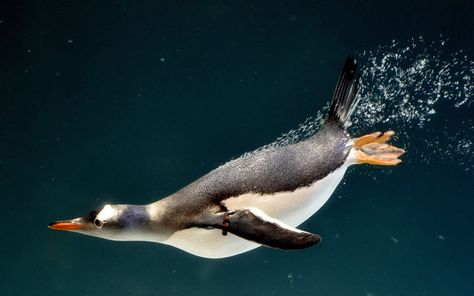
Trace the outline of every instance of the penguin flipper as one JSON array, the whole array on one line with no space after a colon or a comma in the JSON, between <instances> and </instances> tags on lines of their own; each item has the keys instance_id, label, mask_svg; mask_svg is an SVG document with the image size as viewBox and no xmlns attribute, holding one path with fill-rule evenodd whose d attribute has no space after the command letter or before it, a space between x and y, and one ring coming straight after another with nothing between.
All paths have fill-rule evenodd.
<instances>
[{"instance_id":1,"label":"penguin flipper","mask_svg":"<svg viewBox=\"0 0 474 296\"><path fill-rule=\"evenodd\" d=\"M297 229L269 216L259 209L255 208L245 208L221 215L216 215L207 222L207 227L218 228L223 230L223 236L227 231L244 239L252 241L270 247L284 249L300 249L309 247L318 243L321 241L321 236Z\"/></svg>"}]
</instances>

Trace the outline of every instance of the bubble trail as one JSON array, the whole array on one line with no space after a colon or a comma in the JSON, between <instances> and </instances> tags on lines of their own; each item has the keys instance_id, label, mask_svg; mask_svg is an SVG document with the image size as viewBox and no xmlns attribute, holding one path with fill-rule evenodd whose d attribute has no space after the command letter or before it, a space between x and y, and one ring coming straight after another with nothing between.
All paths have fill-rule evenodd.
<instances>
[{"instance_id":1,"label":"bubble trail","mask_svg":"<svg viewBox=\"0 0 474 296\"><path fill-rule=\"evenodd\" d=\"M428 163L433 159L441 160L458 159L461 167L468 171L474 169L474 151L473 147L474 129L474 114L474 61L462 50L454 51L447 49L448 39L441 37L437 40L428 42L422 37L412 38L406 41L395 41L371 50L364 50L357 53L356 57L361 67L361 83L358 95L361 99L351 118L349 131L354 135L364 134L377 129L391 128L397 131L399 140L407 145L405 147L416 153L423 162ZM296 128L278 137L275 141L256 150L269 149L292 144L307 139L317 132L327 111L328 106L309 118ZM433 125L433 120L441 120L439 113L445 109L451 109L454 113L469 114L458 121L441 127ZM417 147L420 140L424 149L409 146L411 142L416 142ZM420 138L419 130L423 131L424 138ZM417 131L417 137L412 135Z\"/></svg>"}]
</instances>

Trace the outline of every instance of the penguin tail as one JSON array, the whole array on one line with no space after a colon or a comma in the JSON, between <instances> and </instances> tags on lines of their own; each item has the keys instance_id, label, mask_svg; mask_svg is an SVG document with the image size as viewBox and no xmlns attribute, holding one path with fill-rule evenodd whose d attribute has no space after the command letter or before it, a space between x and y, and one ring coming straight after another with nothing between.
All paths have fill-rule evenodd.
<instances>
[{"instance_id":1,"label":"penguin tail","mask_svg":"<svg viewBox=\"0 0 474 296\"><path fill-rule=\"evenodd\" d=\"M354 57L348 57L345 62L334 92L328 116L325 123L344 129L348 126L349 119L357 104L360 99L357 95L359 84L359 80L360 76L357 70L357 65ZM378 165L397 165L402 161L398 158L406 152L402 149L388 144L387 143L395 133L391 130L384 133L376 132L358 138L352 139L353 155L353 159L354 163L360 164L364 163Z\"/></svg>"},{"instance_id":2,"label":"penguin tail","mask_svg":"<svg viewBox=\"0 0 474 296\"><path fill-rule=\"evenodd\" d=\"M355 158L355 163L362 164L364 163L376 165L396 165L402 162L398 157L399 157L405 153L405 150L388 144L387 143L395 133L392 131L387 131L383 133L379 132L371 133L358 138L352 139L352 145L355 150L354 154Z\"/></svg>"},{"instance_id":3,"label":"penguin tail","mask_svg":"<svg viewBox=\"0 0 474 296\"><path fill-rule=\"evenodd\" d=\"M331 103L329 114L326 120L326 123L332 123L344 129L347 125L349 117L354 110L359 100L357 96L360 75L357 71L357 65L356 60L352 57L348 57L346 60L336 86Z\"/></svg>"}]
</instances>

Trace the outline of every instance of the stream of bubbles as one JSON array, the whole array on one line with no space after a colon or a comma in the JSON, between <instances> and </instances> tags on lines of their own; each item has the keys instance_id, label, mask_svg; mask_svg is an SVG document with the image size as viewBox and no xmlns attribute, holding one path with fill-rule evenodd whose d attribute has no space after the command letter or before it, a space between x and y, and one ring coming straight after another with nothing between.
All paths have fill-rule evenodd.
<instances>
[{"instance_id":1,"label":"stream of bubbles","mask_svg":"<svg viewBox=\"0 0 474 296\"><path fill-rule=\"evenodd\" d=\"M364 50L356 54L361 73L360 88L358 94L361 99L351 118L349 131L352 135L357 136L377 130L394 129L397 133L396 142L412 153L416 154L419 160L428 163L434 159L444 161L455 158L466 172L474 168L474 97L474 61L463 50L451 51L445 46L449 41L442 37L438 40L427 42L422 36L405 41L395 41L371 50ZM329 107L326 107L314 116L307 119L297 128L282 135L272 143L259 149L264 149L296 143L316 134ZM442 111L450 112L449 120L442 118Z\"/></svg>"}]
</instances>

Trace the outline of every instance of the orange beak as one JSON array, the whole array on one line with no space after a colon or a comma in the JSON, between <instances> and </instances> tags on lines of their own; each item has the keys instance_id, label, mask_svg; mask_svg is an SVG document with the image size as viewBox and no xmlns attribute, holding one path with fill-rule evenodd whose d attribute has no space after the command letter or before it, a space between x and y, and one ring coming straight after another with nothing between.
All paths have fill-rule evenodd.
<instances>
[{"instance_id":1,"label":"orange beak","mask_svg":"<svg viewBox=\"0 0 474 296\"><path fill-rule=\"evenodd\" d=\"M72 230L86 228L86 227L87 226L76 223L75 223L71 221L59 221L51 223L48 226L48 228L58 230Z\"/></svg>"}]
</instances>

